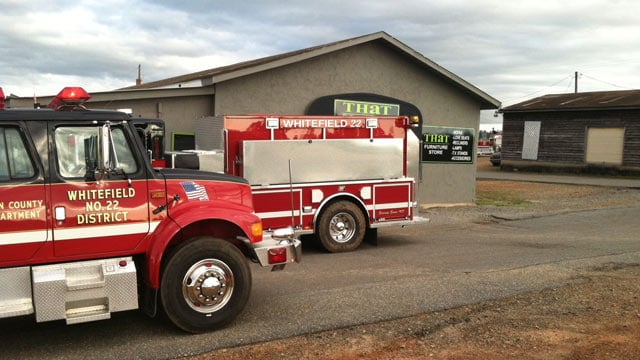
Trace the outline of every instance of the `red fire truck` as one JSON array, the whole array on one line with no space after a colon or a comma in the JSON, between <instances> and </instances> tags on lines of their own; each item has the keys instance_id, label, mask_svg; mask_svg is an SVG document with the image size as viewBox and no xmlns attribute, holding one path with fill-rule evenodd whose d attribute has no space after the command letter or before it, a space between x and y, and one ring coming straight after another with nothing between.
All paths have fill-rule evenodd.
<instances>
[{"instance_id":1,"label":"red fire truck","mask_svg":"<svg viewBox=\"0 0 640 360\"><path fill-rule=\"evenodd\" d=\"M359 246L367 233L374 238L377 228L387 226L401 226L428 221L416 215L416 181L419 177L419 139L411 129L418 124L405 116L395 117L283 116L258 115L254 116L228 116L205 119L216 124L222 124L222 133L197 133L196 145L200 139L219 138L219 143L223 144L223 166L215 170L246 178L251 185L257 214L262 218L266 230L293 225L297 234L315 234L329 252L351 251Z\"/></svg>"},{"instance_id":2,"label":"red fire truck","mask_svg":"<svg viewBox=\"0 0 640 360\"><path fill-rule=\"evenodd\" d=\"M502 136L500 132L493 130L491 131L481 130L478 132L477 153L479 155L491 155L496 152L501 152L501 146Z\"/></svg>"},{"instance_id":3,"label":"red fire truck","mask_svg":"<svg viewBox=\"0 0 640 360\"><path fill-rule=\"evenodd\" d=\"M116 111L88 111L82 104L91 97L82 88L65 88L49 105L50 109L4 109L4 96L0 88L0 285L0 318L33 314L38 322L63 319L70 324L109 318L111 313L141 307L150 315L155 316L159 303L175 325L189 332L200 332L221 327L235 318L246 305L251 287L250 261L279 269L300 259L300 242L292 237L293 231L281 229L263 235L263 224L254 211L250 185L241 177L183 169L153 169L129 115Z\"/></svg>"}]
</instances>

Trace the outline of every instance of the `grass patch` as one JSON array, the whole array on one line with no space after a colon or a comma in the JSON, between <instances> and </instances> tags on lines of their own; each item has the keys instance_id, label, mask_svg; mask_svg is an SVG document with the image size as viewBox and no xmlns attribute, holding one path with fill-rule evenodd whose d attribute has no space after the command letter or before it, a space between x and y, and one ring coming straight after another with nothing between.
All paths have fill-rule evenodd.
<instances>
[{"instance_id":1,"label":"grass patch","mask_svg":"<svg viewBox=\"0 0 640 360\"><path fill-rule=\"evenodd\" d=\"M526 206L532 203L525 199L519 194L515 192L503 191L496 191L478 190L476 196L476 205L508 206Z\"/></svg>"}]
</instances>

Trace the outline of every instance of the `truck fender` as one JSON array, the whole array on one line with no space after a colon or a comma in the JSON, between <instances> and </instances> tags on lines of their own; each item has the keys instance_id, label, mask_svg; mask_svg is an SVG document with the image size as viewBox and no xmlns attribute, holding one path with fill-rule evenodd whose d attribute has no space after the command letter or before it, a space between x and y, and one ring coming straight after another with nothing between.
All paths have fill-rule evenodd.
<instances>
[{"instance_id":1,"label":"truck fender","mask_svg":"<svg viewBox=\"0 0 640 360\"><path fill-rule=\"evenodd\" d=\"M158 289L162 260L167 248L179 234L181 230L190 225L201 221L212 220L221 220L235 225L244 233L239 235L250 236L252 224L260 221L259 217L252 213L247 211L247 207L240 205L231 204L227 202L212 200L214 201L200 202L192 202L193 205L186 204L181 206L175 210L170 210L170 217L158 226L152 236L146 256L146 272L147 285L154 289ZM261 239L254 239L254 242L260 241Z\"/></svg>"},{"instance_id":2,"label":"truck fender","mask_svg":"<svg viewBox=\"0 0 640 360\"><path fill-rule=\"evenodd\" d=\"M358 205L364 213L366 222L368 227L370 220L368 211L363 201L359 198L350 193L337 193L323 200L322 204L318 207L315 213L313 221L314 227L318 225L317 224L319 216L327 205L337 198L346 198L352 201Z\"/></svg>"}]
</instances>

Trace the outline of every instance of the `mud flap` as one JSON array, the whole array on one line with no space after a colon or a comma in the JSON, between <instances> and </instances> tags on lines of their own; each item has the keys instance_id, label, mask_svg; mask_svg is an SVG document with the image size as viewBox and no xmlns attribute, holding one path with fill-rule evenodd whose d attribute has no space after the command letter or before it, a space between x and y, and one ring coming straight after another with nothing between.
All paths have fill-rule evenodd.
<instances>
[{"instance_id":1,"label":"mud flap","mask_svg":"<svg viewBox=\"0 0 640 360\"><path fill-rule=\"evenodd\" d=\"M377 228L367 228L366 231L364 241L372 245L376 246L378 245Z\"/></svg>"}]
</instances>

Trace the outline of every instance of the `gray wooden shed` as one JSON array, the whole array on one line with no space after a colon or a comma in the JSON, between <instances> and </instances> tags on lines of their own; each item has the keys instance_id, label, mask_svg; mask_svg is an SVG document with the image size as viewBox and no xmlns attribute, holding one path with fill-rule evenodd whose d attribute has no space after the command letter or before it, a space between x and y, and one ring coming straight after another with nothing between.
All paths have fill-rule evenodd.
<instances>
[{"instance_id":1,"label":"gray wooden shed","mask_svg":"<svg viewBox=\"0 0 640 360\"><path fill-rule=\"evenodd\" d=\"M592 92L546 95L503 108L502 169L526 169L530 170L628 174L640 173L640 89L620 91Z\"/></svg>"}]
</instances>

